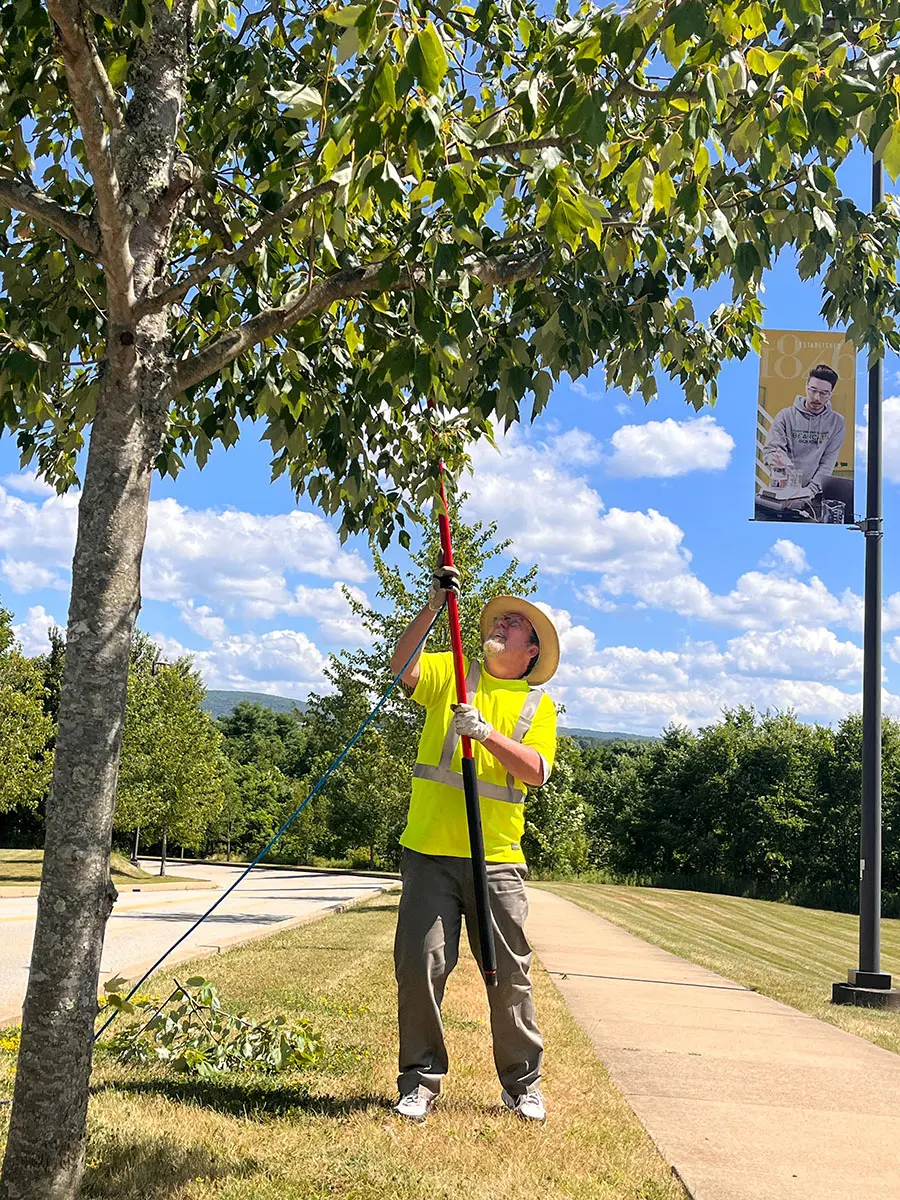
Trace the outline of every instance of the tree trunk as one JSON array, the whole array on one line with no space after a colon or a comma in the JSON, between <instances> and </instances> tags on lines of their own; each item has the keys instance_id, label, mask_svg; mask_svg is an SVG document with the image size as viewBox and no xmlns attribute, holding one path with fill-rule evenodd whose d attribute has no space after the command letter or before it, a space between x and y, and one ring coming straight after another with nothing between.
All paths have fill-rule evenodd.
<instances>
[{"instance_id":1,"label":"tree trunk","mask_svg":"<svg viewBox=\"0 0 900 1200\"><path fill-rule=\"evenodd\" d=\"M105 926L117 895L110 878L109 856L132 634L140 604L140 574L154 454L139 400L131 348L132 370L112 351L91 435L83 492L80 503L54 771L47 808L44 860L8 1143L0 1184L2 1200L72 1200L78 1193L84 1166L85 1130L100 964Z\"/></svg>"},{"instance_id":2,"label":"tree trunk","mask_svg":"<svg viewBox=\"0 0 900 1200\"><path fill-rule=\"evenodd\" d=\"M160 877L164 877L167 858L167 828L164 826L162 835L161 854L161 858L159 874Z\"/></svg>"},{"instance_id":3,"label":"tree trunk","mask_svg":"<svg viewBox=\"0 0 900 1200\"><path fill-rule=\"evenodd\" d=\"M132 863L138 864L139 860L139 848L141 827L137 826L135 834L134 851L133 849Z\"/></svg>"},{"instance_id":4,"label":"tree trunk","mask_svg":"<svg viewBox=\"0 0 900 1200\"><path fill-rule=\"evenodd\" d=\"M226 849L226 862L230 864L231 858L231 839L232 835L231 830L231 825L229 824L227 836Z\"/></svg>"}]
</instances>

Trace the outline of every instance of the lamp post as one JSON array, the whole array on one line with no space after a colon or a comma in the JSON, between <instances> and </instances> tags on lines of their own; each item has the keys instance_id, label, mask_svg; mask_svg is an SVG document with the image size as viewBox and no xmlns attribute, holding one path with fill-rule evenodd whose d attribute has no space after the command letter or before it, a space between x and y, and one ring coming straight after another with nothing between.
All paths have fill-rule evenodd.
<instances>
[{"instance_id":1,"label":"lamp post","mask_svg":"<svg viewBox=\"0 0 900 1200\"><path fill-rule=\"evenodd\" d=\"M867 504L865 519L858 524L865 538L862 788L860 855L859 967L848 972L848 982L832 984L832 1003L877 1008L900 1009L900 989L892 988L890 975L880 970L880 942L882 859L881 818L882 636L882 421L883 361L880 357L869 369L868 388ZM882 162L872 161L872 210L884 200Z\"/></svg>"}]
</instances>

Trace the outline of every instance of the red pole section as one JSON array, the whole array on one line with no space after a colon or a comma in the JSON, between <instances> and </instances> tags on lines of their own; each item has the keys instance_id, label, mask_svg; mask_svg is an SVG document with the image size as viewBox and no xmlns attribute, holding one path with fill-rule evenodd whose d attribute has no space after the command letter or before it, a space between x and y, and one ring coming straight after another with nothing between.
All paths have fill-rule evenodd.
<instances>
[{"instance_id":1,"label":"red pole section","mask_svg":"<svg viewBox=\"0 0 900 1200\"><path fill-rule=\"evenodd\" d=\"M473 882L483 977L487 986L497 986L496 955L488 887L477 775L471 741L468 737L461 737L462 771L473 875ZM450 590L447 594L448 620L458 703L468 703L457 595ZM454 565L448 505L444 481L444 463L439 461L440 495L443 511L439 513L439 527L444 567Z\"/></svg>"}]
</instances>

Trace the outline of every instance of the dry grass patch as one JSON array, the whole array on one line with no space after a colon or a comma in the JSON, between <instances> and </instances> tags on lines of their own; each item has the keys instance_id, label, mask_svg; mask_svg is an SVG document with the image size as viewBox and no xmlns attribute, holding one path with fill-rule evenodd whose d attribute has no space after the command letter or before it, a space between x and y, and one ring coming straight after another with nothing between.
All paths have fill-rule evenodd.
<instances>
[{"instance_id":1,"label":"dry grass patch","mask_svg":"<svg viewBox=\"0 0 900 1200\"><path fill-rule=\"evenodd\" d=\"M0 886L26 886L40 884L43 861L43 850L0 849ZM114 851L110 857L112 880L117 887L127 887L139 883L143 887L164 883L171 884L172 876L163 877L145 872L142 868L131 863L127 857ZM178 882L196 882L180 878Z\"/></svg>"},{"instance_id":2,"label":"dry grass patch","mask_svg":"<svg viewBox=\"0 0 900 1200\"><path fill-rule=\"evenodd\" d=\"M450 982L445 1008L452 1071L442 1100L425 1127L404 1123L389 1112L395 1095L396 1023L392 949L397 897L389 896L203 962L196 968L220 986L224 1000L245 1006L257 1017L292 1012L315 1020L328 1046L325 1063L314 1070L277 1077L233 1076L212 1084L127 1070L98 1055L90 1114L90 1167L85 1195L93 1200L396 1200L629 1200L684 1200L684 1195L568 1013L557 990L543 973L536 978L537 1006L547 1044L545 1082L551 1118L543 1128L526 1127L502 1108L491 1058L486 997L476 969L467 951ZM161 994L171 978L163 972L150 986ZM193 969L178 968L179 979Z\"/></svg>"},{"instance_id":3,"label":"dry grass patch","mask_svg":"<svg viewBox=\"0 0 900 1200\"><path fill-rule=\"evenodd\" d=\"M743 985L893 1051L900 1052L900 1014L831 1005L831 984L846 979L848 968L858 965L858 918L850 915L744 898L685 891L596 884L556 883L539 885L607 919L643 939ZM900 919L882 922L882 970L893 974L895 984L900 983Z\"/></svg>"}]
</instances>

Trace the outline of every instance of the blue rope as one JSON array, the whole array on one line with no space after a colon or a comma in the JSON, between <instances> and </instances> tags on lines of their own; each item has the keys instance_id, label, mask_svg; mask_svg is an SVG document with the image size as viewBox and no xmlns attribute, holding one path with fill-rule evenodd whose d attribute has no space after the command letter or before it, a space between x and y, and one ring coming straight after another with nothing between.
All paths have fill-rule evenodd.
<instances>
[{"instance_id":1,"label":"blue rope","mask_svg":"<svg viewBox=\"0 0 900 1200\"><path fill-rule=\"evenodd\" d=\"M386 702L409 666L419 653L441 614L442 608L435 615L431 623L402 668L348 743L303 801L295 810L257 856L211 906L164 953L144 974L131 989L125 998L127 1003L147 980L162 964L221 904L243 881L252 870L278 841L325 785L332 774L336 771ZM120 1009L116 1009L94 1036L95 1043L115 1020Z\"/></svg>"}]
</instances>

